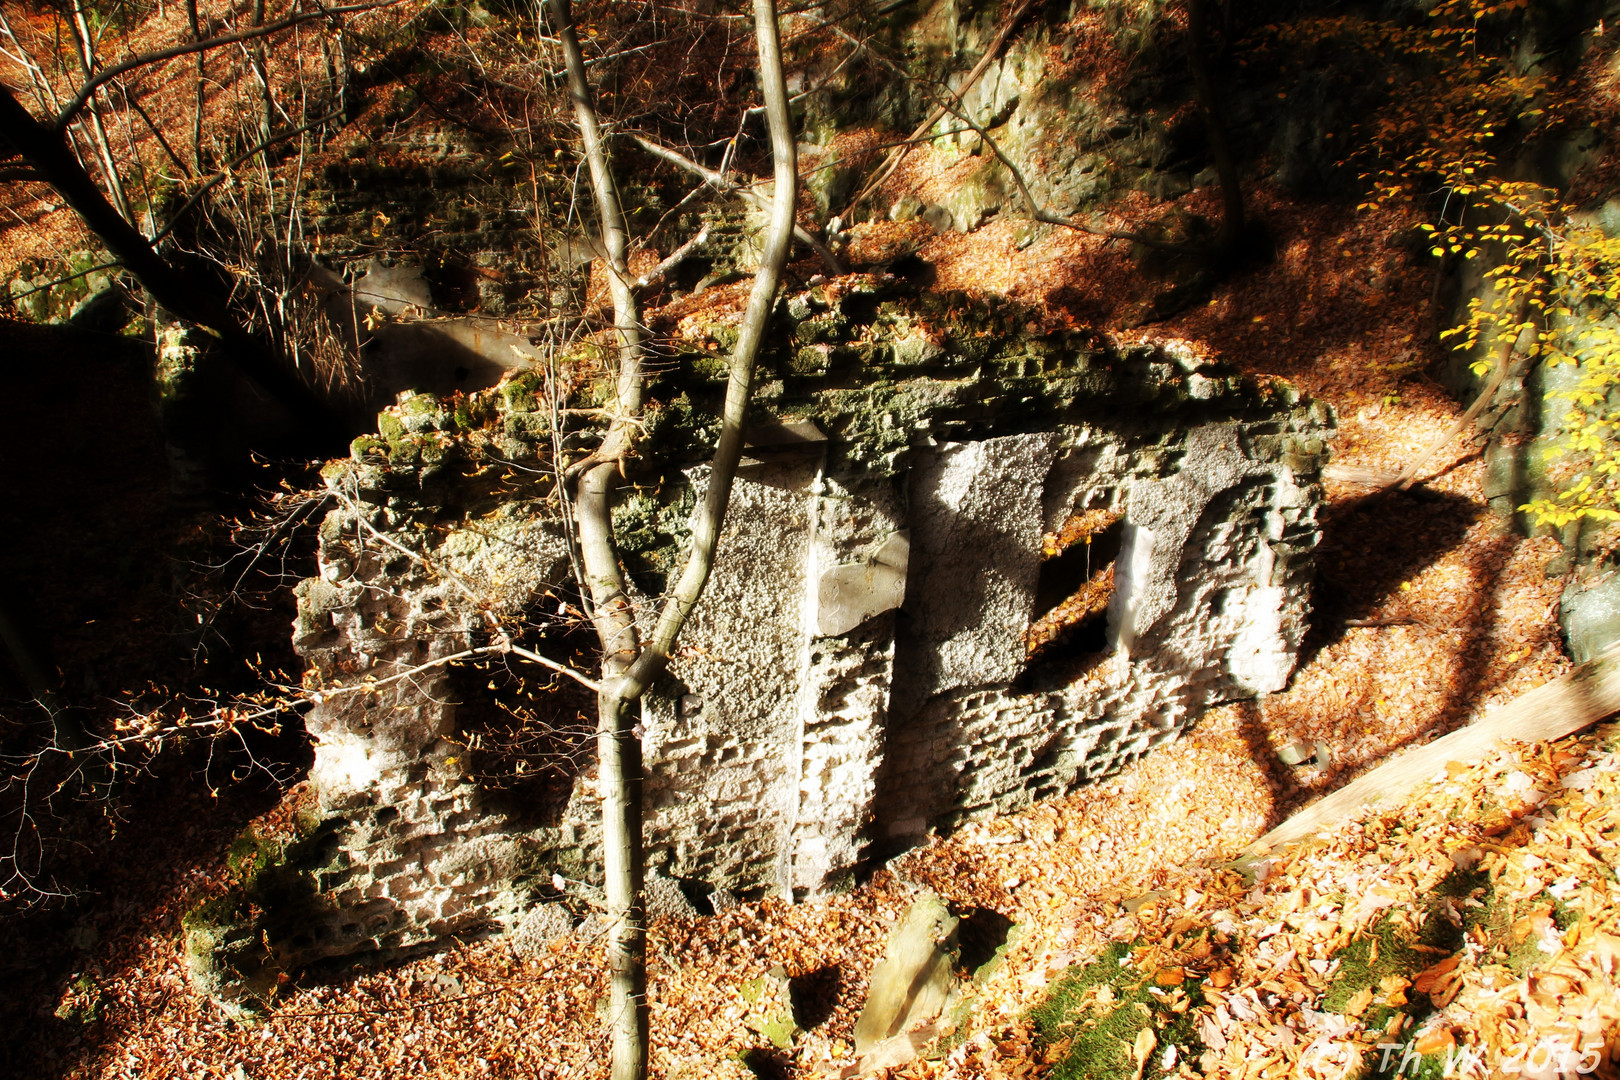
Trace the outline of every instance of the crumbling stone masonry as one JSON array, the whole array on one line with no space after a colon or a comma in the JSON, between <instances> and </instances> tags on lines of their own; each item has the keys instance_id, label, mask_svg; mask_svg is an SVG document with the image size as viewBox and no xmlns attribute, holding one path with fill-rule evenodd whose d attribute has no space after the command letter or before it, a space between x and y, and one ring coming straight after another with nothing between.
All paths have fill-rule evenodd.
<instances>
[{"instance_id":1,"label":"crumbling stone masonry","mask_svg":"<svg viewBox=\"0 0 1620 1080\"><path fill-rule=\"evenodd\" d=\"M1111 351L1076 333L1042 331L1018 311L910 294L891 279L871 278L791 295L758 391L759 411L709 587L644 714L648 863L658 874L716 887L811 894L838 887L856 865L966 820L1015 809L1109 772L1176 735L1207 706L1282 688L1305 629L1329 411L1281 383L1251 383L1168 347ZM588 740L553 739L550 754L506 769L544 782L496 785L476 717L489 715L495 675L436 662L508 639L568 661L570 553L549 466L556 448L588 445L592 431L548 408L554 385L583 381L587 357L573 357L469 398L408 398L324 474L335 504L321 531L320 576L301 584L295 640L323 694L306 719L317 745L310 836L283 860L279 906L256 900L193 922L189 946L200 981L221 1000L245 1002L279 971L326 957L399 948L488 924L516 925L528 908L595 877L598 846ZM722 375L709 356L734 332L719 324L678 328L676 368L654 389L645 458L671 470L625 497L617 521L631 578L650 595L678 560L691 496L702 487Z\"/></svg>"}]
</instances>

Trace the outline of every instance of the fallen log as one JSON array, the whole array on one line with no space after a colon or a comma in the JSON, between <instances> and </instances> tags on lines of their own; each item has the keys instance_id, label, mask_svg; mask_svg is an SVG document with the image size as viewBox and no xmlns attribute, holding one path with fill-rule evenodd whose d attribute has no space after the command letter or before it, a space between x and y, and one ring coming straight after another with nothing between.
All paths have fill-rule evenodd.
<instances>
[{"instance_id":1,"label":"fallen log","mask_svg":"<svg viewBox=\"0 0 1620 1080\"><path fill-rule=\"evenodd\" d=\"M1321 474L1325 480L1352 483L1372 487L1389 487L1399 482L1402 475L1398 472L1361 466L1329 464L1323 467Z\"/></svg>"},{"instance_id":2,"label":"fallen log","mask_svg":"<svg viewBox=\"0 0 1620 1080\"><path fill-rule=\"evenodd\" d=\"M1620 711L1620 642L1553 681L1524 694L1473 723L1432 742L1402 752L1351 783L1305 807L1250 845L1239 861L1266 854L1343 821L1368 804L1397 802L1452 762L1471 765L1491 754L1500 739L1534 742L1565 738Z\"/></svg>"}]
</instances>

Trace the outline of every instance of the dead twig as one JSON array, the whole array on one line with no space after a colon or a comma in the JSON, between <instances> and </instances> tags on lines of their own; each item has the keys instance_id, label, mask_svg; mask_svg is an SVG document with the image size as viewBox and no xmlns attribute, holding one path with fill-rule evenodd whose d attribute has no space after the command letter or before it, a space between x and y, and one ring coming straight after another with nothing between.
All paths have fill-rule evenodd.
<instances>
[{"instance_id":1,"label":"dead twig","mask_svg":"<svg viewBox=\"0 0 1620 1080\"><path fill-rule=\"evenodd\" d=\"M720 172L710 169L670 148L666 147L638 134L630 136L638 146L652 155L702 177L710 186L724 193L735 195L762 209L770 209L770 200L748 187L736 184L723 176ZM842 275L845 271L841 262L832 251L796 222L793 227L793 237L813 250L821 259L833 276Z\"/></svg>"},{"instance_id":2,"label":"dead twig","mask_svg":"<svg viewBox=\"0 0 1620 1080\"><path fill-rule=\"evenodd\" d=\"M936 107L923 122L917 126L906 141L889 153L877 172L848 204L841 216L848 220L855 209L879 189L896 170L913 145L924 140L928 133L948 111L948 106L936 103ZM1019 4L1004 20L996 35L986 46L983 55L964 81L960 89L951 93L955 101L960 102L994 61L1000 56L1002 49L1034 4L1034 0L1020 0ZM864 44L856 41L857 48L865 48Z\"/></svg>"}]
</instances>

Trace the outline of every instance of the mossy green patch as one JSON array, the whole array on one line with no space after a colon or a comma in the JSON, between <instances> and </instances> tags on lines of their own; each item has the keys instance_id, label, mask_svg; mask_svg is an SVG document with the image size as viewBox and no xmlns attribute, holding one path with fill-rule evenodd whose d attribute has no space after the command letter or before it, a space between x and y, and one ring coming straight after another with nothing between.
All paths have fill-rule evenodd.
<instances>
[{"instance_id":1,"label":"mossy green patch","mask_svg":"<svg viewBox=\"0 0 1620 1080\"><path fill-rule=\"evenodd\" d=\"M397 416L391 412L385 412L378 415L378 434L388 443L393 443L405 436L407 432L404 422Z\"/></svg>"},{"instance_id":2,"label":"mossy green patch","mask_svg":"<svg viewBox=\"0 0 1620 1080\"><path fill-rule=\"evenodd\" d=\"M641 585L657 594L662 592L668 574L674 570L690 539L690 520L696 505L696 495L689 485L665 485L633 492L612 509L615 533L619 549L628 569Z\"/></svg>"},{"instance_id":3,"label":"mossy green patch","mask_svg":"<svg viewBox=\"0 0 1620 1080\"><path fill-rule=\"evenodd\" d=\"M350 448L351 457L357 461L363 461L369 455L387 456L388 444L386 440L370 435L356 437L351 443ZM340 462L334 462L322 469L323 479L331 480L343 471ZM330 476L328 470L333 470Z\"/></svg>"},{"instance_id":4,"label":"mossy green patch","mask_svg":"<svg viewBox=\"0 0 1620 1080\"><path fill-rule=\"evenodd\" d=\"M233 889L225 894L200 901L181 915L181 927L187 935L210 928L229 924L238 920L246 908L246 898L240 891Z\"/></svg>"},{"instance_id":5,"label":"mossy green patch","mask_svg":"<svg viewBox=\"0 0 1620 1080\"><path fill-rule=\"evenodd\" d=\"M1418 1020L1432 1011L1426 995L1381 991L1386 979L1408 979L1461 948L1465 933L1489 906L1469 908L1464 902L1489 893L1489 876L1477 871L1454 870L1430 893L1418 915L1416 934L1392 916L1385 916L1337 953L1339 968L1322 1001L1323 1010L1342 1013L1358 1005L1358 999L1371 992L1375 1000L1360 1015L1370 1028L1383 1026L1398 1012Z\"/></svg>"},{"instance_id":6,"label":"mossy green patch","mask_svg":"<svg viewBox=\"0 0 1620 1080\"><path fill-rule=\"evenodd\" d=\"M401 415L405 417L438 417L441 413L439 401L434 395L425 393L413 393L398 406Z\"/></svg>"},{"instance_id":7,"label":"mossy green patch","mask_svg":"<svg viewBox=\"0 0 1620 1080\"><path fill-rule=\"evenodd\" d=\"M1418 1008L1405 1000L1405 995L1396 993L1393 998L1404 1002L1398 1005L1388 1004L1390 993L1381 989L1387 979L1410 977L1433 963L1434 955L1414 948L1414 940L1387 915L1372 926L1370 931L1358 937L1337 954L1340 969L1322 1000L1322 1010L1337 1013L1356 1012L1370 1028L1381 1028L1397 1013L1415 1013ZM1360 1000L1370 993L1373 997L1372 1005L1366 1005Z\"/></svg>"},{"instance_id":8,"label":"mossy green patch","mask_svg":"<svg viewBox=\"0 0 1620 1080\"><path fill-rule=\"evenodd\" d=\"M643 421L646 439L638 444L638 454L647 460L676 461L706 457L712 454L721 427L717 402L707 403L686 392L677 392L671 397L656 401L649 406Z\"/></svg>"},{"instance_id":9,"label":"mossy green patch","mask_svg":"<svg viewBox=\"0 0 1620 1080\"><path fill-rule=\"evenodd\" d=\"M800 1030L790 1017L786 1018L776 1017L763 1022L759 1029L760 1034L775 1046L784 1050L791 1048L794 1037Z\"/></svg>"},{"instance_id":10,"label":"mossy green patch","mask_svg":"<svg viewBox=\"0 0 1620 1080\"><path fill-rule=\"evenodd\" d=\"M54 1011L54 1017L72 1025L87 1026L101 1020L105 1000L100 987L95 979L85 974L80 974L71 981L60 1004Z\"/></svg>"},{"instance_id":11,"label":"mossy green patch","mask_svg":"<svg viewBox=\"0 0 1620 1080\"><path fill-rule=\"evenodd\" d=\"M280 860L283 854L282 845L260 833L258 829L250 825L234 840L227 853L226 866L235 881L246 890L254 889L259 878Z\"/></svg>"},{"instance_id":12,"label":"mossy green patch","mask_svg":"<svg viewBox=\"0 0 1620 1080\"><path fill-rule=\"evenodd\" d=\"M1417 976L1462 948L1468 936L1483 933L1490 939L1509 932L1511 905L1500 904L1488 874L1480 870L1453 870L1428 894L1416 915L1416 932L1409 920L1386 915L1336 953L1338 969L1320 1004L1324 1011L1355 1014L1369 1030L1383 1029L1398 1021L1409 1030L1416 1030L1436 1011L1428 994L1411 988ZM1408 1075L1436 1079L1446 1074L1446 1055L1437 1052L1407 1063Z\"/></svg>"},{"instance_id":13,"label":"mossy green patch","mask_svg":"<svg viewBox=\"0 0 1620 1080\"><path fill-rule=\"evenodd\" d=\"M516 374L503 383L498 389L500 411L508 415L538 411L545 394L545 376L541 371L531 370Z\"/></svg>"},{"instance_id":14,"label":"mossy green patch","mask_svg":"<svg viewBox=\"0 0 1620 1080\"><path fill-rule=\"evenodd\" d=\"M1205 1001L1199 981L1189 980L1168 988L1156 985L1155 972L1138 970L1128 962L1137 943L1115 942L1089 963L1075 967L1050 988L1044 1001L1031 1014L1040 1040L1048 1047L1068 1046L1050 1075L1055 1080L1111 1080L1117 1077L1140 1077L1152 1080L1174 1074L1180 1063L1200 1055L1204 1048L1194 1028L1193 1015ZM1140 1073L1132 1052L1141 1033L1151 1027L1157 1045ZM1177 1049L1171 1069L1162 1067L1168 1047Z\"/></svg>"},{"instance_id":15,"label":"mossy green patch","mask_svg":"<svg viewBox=\"0 0 1620 1080\"><path fill-rule=\"evenodd\" d=\"M786 969L778 968L769 973L750 980L740 987L740 994L753 1009L744 1023L780 1050L791 1049L794 1039L802 1032L793 1013Z\"/></svg>"},{"instance_id":16,"label":"mossy green patch","mask_svg":"<svg viewBox=\"0 0 1620 1080\"><path fill-rule=\"evenodd\" d=\"M194 984L235 1015L250 1015L259 1009L272 991L280 967L273 946L328 913L319 882L324 873L338 868L337 840L341 822L300 815L298 835L285 843L250 826L233 841L225 860L233 882L226 892L194 904L182 917L184 952Z\"/></svg>"}]
</instances>

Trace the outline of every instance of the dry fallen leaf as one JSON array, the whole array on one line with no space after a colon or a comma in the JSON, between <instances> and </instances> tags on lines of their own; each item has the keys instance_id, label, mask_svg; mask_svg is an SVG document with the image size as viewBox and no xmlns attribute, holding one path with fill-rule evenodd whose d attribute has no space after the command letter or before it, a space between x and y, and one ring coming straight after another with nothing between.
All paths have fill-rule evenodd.
<instances>
[{"instance_id":1,"label":"dry fallen leaf","mask_svg":"<svg viewBox=\"0 0 1620 1080\"><path fill-rule=\"evenodd\" d=\"M1442 1052L1455 1046L1456 1042L1450 1028L1445 1026L1436 1026L1413 1041L1413 1049L1416 1053L1424 1055Z\"/></svg>"},{"instance_id":2,"label":"dry fallen leaf","mask_svg":"<svg viewBox=\"0 0 1620 1080\"><path fill-rule=\"evenodd\" d=\"M1135 1080L1140 1080L1157 1044L1157 1036L1151 1027L1146 1027L1141 1030L1136 1037L1132 1050L1133 1058L1136 1063Z\"/></svg>"}]
</instances>

